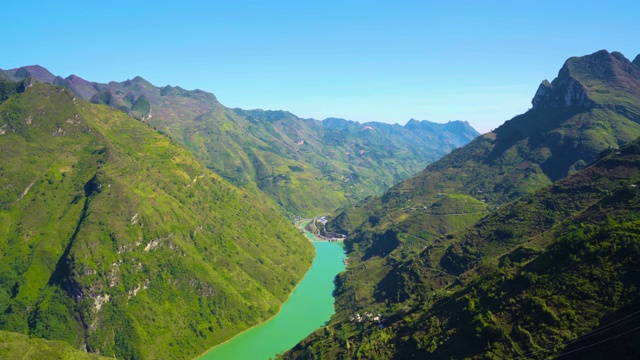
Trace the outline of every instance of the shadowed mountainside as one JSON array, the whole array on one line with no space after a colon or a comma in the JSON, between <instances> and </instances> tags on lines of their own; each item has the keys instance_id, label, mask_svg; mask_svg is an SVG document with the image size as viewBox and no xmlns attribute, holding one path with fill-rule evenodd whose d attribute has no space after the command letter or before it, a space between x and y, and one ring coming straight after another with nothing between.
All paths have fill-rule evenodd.
<instances>
[{"instance_id":1,"label":"shadowed mountainside","mask_svg":"<svg viewBox=\"0 0 640 360\"><path fill-rule=\"evenodd\" d=\"M633 196L618 214L608 204L619 200L635 185L637 159L634 150L615 150L640 136L640 68L619 53L602 51L586 56L569 58L553 81L541 84L532 102L533 108L430 165L422 172L393 187L382 196L336 213L327 225L328 230L350 234L346 242L350 263L346 273L338 278L337 312L326 331L309 336L291 355L309 359L319 355L371 358L402 358L432 354L437 358L496 355L509 357L548 346L555 341L564 343L588 331L575 324L585 320L585 328L594 329L598 323L624 315L637 296L627 274L634 261L636 203ZM573 258L566 268L554 268L572 273L566 287L585 282L597 287L600 280L593 282L591 277L602 277L597 264L604 261L625 290L615 297L621 302L606 303L601 294L591 294L568 304L548 298L566 296L553 280L546 282L540 289L528 288L518 279L527 296L516 298L512 289L493 285L496 276L504 282L509 271L512 277L532 260L543 264L547 256L567 256L552 239L568 235L593 208L606 210L614 216L612 225L603 221L604 210L580 239L580 246L589 248L609 226L620 225L621 234L607 240L611 246L623 246L630 257L614 258L604 250L580 264ZM358 327L348 319L365 311L385 313L395 325L380 332L374 327ZM469 315L451 304L460 304L451 293L472 290ZM594 311L560 320L554 318L564 306L576 312L592 303ZM553 336L535 324L546 311L555 330L566 334ZM596 166L550 188L551 183L576 173L603 156L611 156ZM532 305L514 316L512 300ZM555 274L545 265L536 265L536 271L550 277ZM496 295L505 299L498 308L503 314L496 317ZM427 315L433 311L444 311L440 317ZM620 173L607 169L619 163ZM479 298L477 284L482 284L483 297ZM519 324L525 331L513 333ZM528 319L526 325L513 319ZM462 343L471 336L468 347Z\"/></svg>"},{"instance_id":2,"label":"shadowed mountainside","mask_svg":"<svg viewBox=\"0 0 640 360\"><path fill-rule=\"evenodd\" d=\"M640 347L640 334L637 330L639 291L637 281L640 275L637 264L640 260L640 139L619 149L605 152L600 160L586 169L502 207L466 230L437 239L423 249L396 261L391 271L376 286L377 302L361 308L355 300L361 295L348 286L357 274L348 273L354 268L369 267L369 261L355 261L339 282L339 311L325 328L317 331L283 357L289 359L343 358L384 359L428 358L439 359L462 358L547 358L566 353L568 358L585 359L617 358L633 359ZM364 316L365 312L381 315L381 322ZM356 313L363 314L364 320L358 322Z\"/></svg>"}]
</instances>

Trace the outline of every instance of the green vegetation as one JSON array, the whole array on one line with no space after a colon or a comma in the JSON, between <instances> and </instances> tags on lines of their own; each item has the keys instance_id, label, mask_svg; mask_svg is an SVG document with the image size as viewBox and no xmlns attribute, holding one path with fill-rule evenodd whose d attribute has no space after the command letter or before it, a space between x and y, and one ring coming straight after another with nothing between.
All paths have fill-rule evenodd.
<instances>
[{"instance_id":1,"label":"green vegetation","mask_svg":"<svg viewBox=\"0 0 640 360\"><path fill-rule=\"evenodd\" d=\"M104 360L110 358L88 353L75 349L67 343L60 341L43 340L25 335L4 331L0 331L0 358L4 359L47 360Z\"/></svg>"},{"instance_id":2,"label":"green vegetation","mask_svg":"<svg viewBox=\"0 0 640 360\"><path fill-rule=\"evenodd\" d=\"M151 104L150 104L148 99L143 95L142 95L138 97L138 99L133 104L131 108L131 112L138 118L142 118L149 115L149 114L151 110Z\"/></svg>"},{"instance_id":3,"label":"green vegetation","mask_svg":"<svg viewBox=\"0 0 640 360\"><path fill-rule=\"evenodd\" d=\"M74 348L118 358L189 358L272 316L311 264L314 249L292 224L248 191L238 189L204 167L190 153L147 125L111 108L81 101L69 89L36 83L24 92L11 95L0 106L0 233L0 329L45 339L64 341Z\"/></svg>"},{"instance_id":4,"label":"green vegetation","mask_svg":"<svg viewBox=\"0 0 640 360\"><path fill-rule=\"evenodd\" d=\"M10 95L15 93L18 92L19 86L20 88L20 83L7 80L1 78L0 76L0 102L5 101Z\"/></svg>"}]
</instances>

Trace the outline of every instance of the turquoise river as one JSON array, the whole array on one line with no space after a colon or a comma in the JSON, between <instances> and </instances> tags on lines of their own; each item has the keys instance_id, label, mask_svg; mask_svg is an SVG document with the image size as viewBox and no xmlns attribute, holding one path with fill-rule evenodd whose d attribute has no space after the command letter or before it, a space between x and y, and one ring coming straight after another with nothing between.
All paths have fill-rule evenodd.
<instances>
[{"instance_id":1,"label":"turquoise river","mask_svg":"<svg viewBox=\"0 0 640 360\"><path fill-rule=\"evenodd\" d=\"M257 360L275 358L275 355L291 348L308 335L325 324L334 312L334 302L333 293L335 276L346 268L343 262L345 255L343 244L334 242L317 242L312 242L316 248L316 256L310 269L292 293L277 315L268 321L244 332L205 353L199 360ZM308 237L314 236L307 232Z\"/></svg>"}]
</instances>

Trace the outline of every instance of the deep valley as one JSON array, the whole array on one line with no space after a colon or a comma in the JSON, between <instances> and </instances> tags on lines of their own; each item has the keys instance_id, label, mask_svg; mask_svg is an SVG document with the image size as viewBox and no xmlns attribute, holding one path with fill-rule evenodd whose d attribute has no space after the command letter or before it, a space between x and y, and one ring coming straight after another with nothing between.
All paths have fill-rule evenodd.
<instances>
[{"instance_id":1,"label":"deep valley","mask_svg":"<svg viewBox=\"0 0 640 360\"><path fill-rule=\"evenodd\" d=\"M619 52L601 51L567 60L551 82L544 80L533 94L530 109L483 135L459 119L442 124L412 119L404 125L330 118L318 120L299 117L287 111L228 109L212 93L173 86L158 87L140 77L120 82L95 83L73 75L63 78L35 65L0 71L0 358L114 359L195 358L241 333L249 339L215 349L207 356L232 357L229 347L247 351L252 343L289 341L283 330L293 326L269 328L286 316L291 323L314 309L303 307L312 300L297 300L297 310L289 312L286 301L299 283L303 292L319 270L310 268L314 257L332 264L320 295L306 289L308 297L322 298L322 316L313 319L311 334L294 334L292 344L268 347L280 359L452 359L635 358L640 351L639 313L640 193L640 55L631 61ZM320 240L345 242L346 258L342 263L342 244L310 242L296 225L303 218ZM340 247L328 261L317 246ZM261 331L271 338L250 338Z\"/></svg>"}]
</instances>

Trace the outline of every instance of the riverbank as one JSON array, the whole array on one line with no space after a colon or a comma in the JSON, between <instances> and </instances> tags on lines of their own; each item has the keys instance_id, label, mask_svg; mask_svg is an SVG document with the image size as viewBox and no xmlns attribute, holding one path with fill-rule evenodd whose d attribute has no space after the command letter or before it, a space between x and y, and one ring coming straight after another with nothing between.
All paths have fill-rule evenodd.
<instances>
[{"instance_id":1,"label":"riverbank","mask_svg":"<svg viewBox=\"0 0 640 360\"><path fill-rule=\"evenodd\" d=\"M345 255L343 245L339 244L312 240L316 238L309 232L305 230L305 235L312 241L316 250L316 254L311 267L289 296L288 300L283 304L277 314L265 322L241 332L229 340L211 349L201 356L201 360L223 359L227 360L262 359L266 360L272 358L277 354L288 350L309 334L325 324L334 312L334 304L333 291L335 287L333 280L338 273L345 270L344 261Z\"/></svg>"},{"instance_id":2,"label":"riverbank","mask_svg":"<svg viewBox=\"0 0 640 360\"><path fill-rule=\"evenodd\" d=\"M324 242L342 242L347 238L343 235L340 237L328 237L321 235L321 231L317 227L315 223L317 219L313 219L306 219L302 220L298 223L295 224L301 232L305 233L306 237L311 241ZM310 231L306 229L310 223L313 224L313 228L316 231Z\"/></svg>"}]
</instances>

